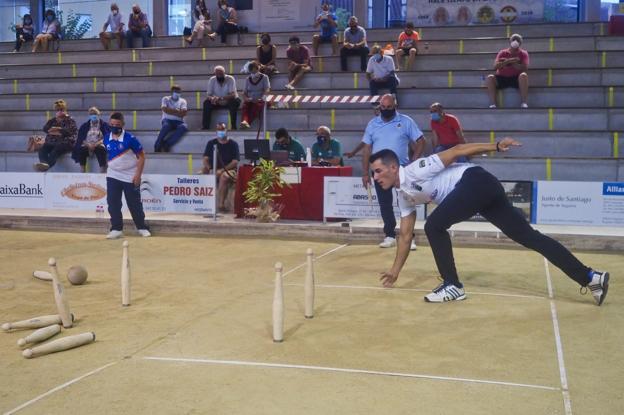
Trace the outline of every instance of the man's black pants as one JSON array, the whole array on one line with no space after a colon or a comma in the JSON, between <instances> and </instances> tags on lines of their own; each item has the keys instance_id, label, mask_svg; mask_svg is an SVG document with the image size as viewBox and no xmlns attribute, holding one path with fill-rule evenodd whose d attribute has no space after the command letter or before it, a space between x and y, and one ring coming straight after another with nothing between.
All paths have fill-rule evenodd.
<instances>
[{"instance_id":1,"label":"man's black pants","mask_svg":"<svg viewBox=\"0 0 624 415\"><path fill-rule=\"evenodd\" d=\"M380 207L380 211L384 225L384 232L385 236L395 238L396 234L395 230L396 226L396 220L393 208L393 201L394 187L385 190L374 180L377 199Z\"/></svg>"}]
</instances>

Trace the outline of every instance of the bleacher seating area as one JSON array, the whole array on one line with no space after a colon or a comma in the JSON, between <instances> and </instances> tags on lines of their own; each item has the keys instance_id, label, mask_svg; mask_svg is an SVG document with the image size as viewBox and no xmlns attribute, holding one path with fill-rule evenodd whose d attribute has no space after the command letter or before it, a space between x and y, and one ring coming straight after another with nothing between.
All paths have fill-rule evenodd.
<instances>
[{"instance_id":1,"label":"bleacher seating area","mask_svg":"<svg viewBox=\"0 0 624 415\"><path fill-rule=\"evenodd\" d=\"M504 155L488 154L473 159L502 179L539 180L621 181L624 176L624 165L618 151L619 133L624 132L624 43L621 38L606 36L606 23L578 23L574 24L548 24L423 28L419 54L411 71L400 71L399 110L415 119L430 141L429 106L435 100L445 105L447 111L459 117L468 141L490 141L493 137L512 136L525 143L521 149ZM26 152L27 137L38 132L53 112L52 103L60 97L67 101L70 113L79 125L87 120L87 108L95 105L106 114L118 109L125 114L128 129L134 132L148 151L146 173L188 173L189 153L193 160L193 172L200 168L202 154L207 140L213 138L214 131L201 131L201 108L208 79L217 64L236 77L240 91L247 76L239 73L244 64L254 58L258 34L245 34L239 47L234 35L227 46L214 41L207 47L186 47L181 37L154 37L151 48L103 51L98 39L63 41L57 53L10 53L13 43L0 43L0 171L32 171L38 155ZM309 148L315 140L317 126L329 125L345 151L355 148L373 112L369 104L301 104L267 111L267 128L272 140L275 129L285 126ZM507 47L509 33L519 33L525 38L522 47L530 53L529 109L521 109L517 90L503 90L499 109L489 109L483 78L492 72L493 60L500 49ZM305 76L296 93L300 95L368 95L368 83L364 74L358 72L358 57L349 58L350 72L340 72L338 56L331 56L330 45L321 45L321 57L313 57L314 72ZM191 132L168 154L153 154L153 145L160 128L160 101L174 81L181 86L190 109L187 119ZM272 33L273 42L278 46L278 67L281 73L272 78L273 94L293 94L283 87L287 82L285 54L290 33ZM369 44L395 44L399 29L367 30ZM80 171L67 154L51 171ZM256 138L257 120L250 130L230 132L241 145L244 138ZM355 176L361 172L360 159L356 157L345 162L354 166ZM310 42L313 32L299 33L303 42ZM214 119L227 119L227 111L218 111Z\"/></svg>"}]
</instances>

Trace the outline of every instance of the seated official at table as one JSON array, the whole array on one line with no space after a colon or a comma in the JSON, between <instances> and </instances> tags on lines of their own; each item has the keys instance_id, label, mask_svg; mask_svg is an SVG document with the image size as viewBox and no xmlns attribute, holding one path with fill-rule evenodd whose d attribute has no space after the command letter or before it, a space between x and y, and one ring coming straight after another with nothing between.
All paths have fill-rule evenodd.
<instances>
[{"instance_id":1,"label":"seated official at table","mask_svg":"<svg viewBox=\"0 0 624 415\"><path fill-rule=\"evenodd\" d=\"M313 146L311 151L312 155L312 163L315 165L320 165L325 166L329 165L334 166L339 166L343 165L341 155L342 154L340 142L338 140L331 138L331 130L326 126L319 126L317 130L317 141Z\"/></svg>"},{"instance_id":2,"label":"seated official at table","mask_svg":"<svg viewBox=\"0 0 624 415\"><path fill-rule=\"evenodd\" d=\"M288 151L288 159L292 161L304 161L306 157L305 150L303 146L300 141L295 138L291 137L286 129L282 127L276 130L275 135L276 140L273 145L272 150L275 151Z\"/></svg>"}]
</instances>

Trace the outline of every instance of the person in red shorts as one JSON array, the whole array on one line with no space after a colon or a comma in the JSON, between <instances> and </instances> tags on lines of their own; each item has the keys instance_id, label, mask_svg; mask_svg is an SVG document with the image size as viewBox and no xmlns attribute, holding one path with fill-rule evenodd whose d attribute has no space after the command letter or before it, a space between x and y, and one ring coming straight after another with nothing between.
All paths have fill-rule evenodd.
<instances>
[{"instance_id":1,"label":"person in red shorts","mask_svg":"<svg viewBox=\"0 0 624 415\"><path fill-rule=\"evenodd\" d=\"M430 105L431 124L430 124L433 135L432 143L433 153L438 153L453 147L456 145L466 143L459 120L454 116L445 112L442 104L436 102ZM460 162L468 162L467 157L461 156L455 161Z\"/></svg>"},{"instance_id":2,"label":"person in red shorts","mask_svg":"<svg viewBox=\"0 0 624 415\"><path fill-rule=\"evenodd\" d=\"M510 48L502 49L497 55L494 66L496 73L495 75L487 75L486 84L490 101L490 108L496 108L496 89L514 88L519 89L521 98L521 108L528 108L527 102L528 92L528 77L527 72L529 64L529 55L527 51L520 48L522 41L522 36L518 34L513 34L510 38Z\"/></svg>"}]
</instances>

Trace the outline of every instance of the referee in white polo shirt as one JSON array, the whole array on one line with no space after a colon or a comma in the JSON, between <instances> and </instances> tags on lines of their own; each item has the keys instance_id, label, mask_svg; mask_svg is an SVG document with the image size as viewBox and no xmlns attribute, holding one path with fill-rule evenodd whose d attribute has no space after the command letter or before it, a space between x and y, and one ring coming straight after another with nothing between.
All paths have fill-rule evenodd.
<instances>
[{"instance_id":1,"label":"referee in white polo shirt","mask_svg":"<svg viewBox=\"0 0 624 415\"><path fill-rule=\"evenodd\" d=\"M508 237L526 247L538 252L582 287L589 288L597 304L601 305L607 294L610 273L594 270L581 263L573 254L558 242L532 228L519 211L510 203L500 182L491 174L479 166L469 163L454 163L458 157L472 155L490 151L506 151L521 144L508 137L496 143L461 144L439 153L418 160L406 167L401 167L397 155L390 150L382 150L370 156L371 167L374 173L374 180L384 189L396 188L399 192L399 205L401 213L400 236L393 267L381 275L383 286L391 287L396 280L409 254L409 245L415 225L415 209L418 204L435 202L438 206L427 219L425 229L438 269L444 281L424 298L429 302L443 302L455 300L463 300L466 296L463 286L458 277L453 256L451 240L447 231L452 225L468 219L478 213L500 229Z\"/></svg>"}]
</instances>

